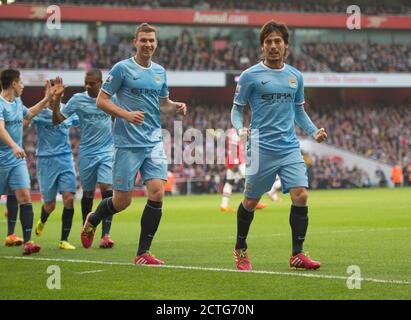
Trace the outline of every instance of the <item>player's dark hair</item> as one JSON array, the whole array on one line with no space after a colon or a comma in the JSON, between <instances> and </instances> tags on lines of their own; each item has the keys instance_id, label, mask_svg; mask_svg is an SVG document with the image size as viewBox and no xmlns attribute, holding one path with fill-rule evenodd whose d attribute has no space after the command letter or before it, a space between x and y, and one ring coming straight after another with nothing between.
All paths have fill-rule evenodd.
<instances>
[{"instance_id":1,"label":"player's dark hair","mask_svg":"<svg viewBox=\"0 0 411 320\"><path fill-rule=\"evenodd\" d=\"M102 73L100 69L93 68L93 69L88 70L86 74L86 76L91 76L96 78L100 80L102 80Z\"/></svg>"},{"instance_id":2,"label":"player's dark hair","mask_svg":"<svg viewBox=\"0 0 411 320\"><path fill-rule=\"evenodd\" d=\"M14 69L6 69L2 71L0 75L0 83L1 87L3 90L7 89L12 85L13 81L18 81L20 77L20 73L18 70Z\"/></svg>"},{"instance_id":3,"label":"player's dark hair","mask_svg":"<svg viewBox=\"0 0 411 320\"><path fill-rule=\"evenodd\" d=\"M135 37L137 40L138 34L138 33L142 32L146 32L147 33L152 32L156 33L157 29L153 26L147 23L143 23L138 26L137 27L135 33Z\"/></svg>"},{"instance_id":4,"label":"player's dark hair","mask_svg":"<svg viewBox=\"0 0 411 320\"><path fill-rule=\"evenodd\" d=\"M289 44L289 32L287 26L283 23L279 23L273 20L271 20L266 23L263 26L260 31L260 45L262 46L265 40L271 33L275 31L279 33L281 36L285 44Z\"/></svg>"}]
</instances>

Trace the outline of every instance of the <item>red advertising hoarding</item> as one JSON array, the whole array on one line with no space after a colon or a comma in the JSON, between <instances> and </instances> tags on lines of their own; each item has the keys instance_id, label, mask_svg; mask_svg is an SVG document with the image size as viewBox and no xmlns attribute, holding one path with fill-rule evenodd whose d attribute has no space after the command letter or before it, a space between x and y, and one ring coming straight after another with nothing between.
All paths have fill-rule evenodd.
<instances>
[{"instance_id":1,"label":"red advertising hoarding","mask_svg":"<svg viewBox=\"0 0 411 320\"><path fill-rule=\"evenodd\" d=\"M346 28L348 14L329 14L269 12L236 11L198 10L150 9L127 7L98 7L60 6L62 21L71 21L82 22L91 21L133 23L146 22L164 24L215 25L252 26L260 26L270 19L281 21L292 27L329 28ZM1 5L0 10L0 19L23 20L45 20L54 12L52 6L48 7L44 5ZM411 29L411 16L361 16L361 29Z\"/></svg>"}]
</instances>

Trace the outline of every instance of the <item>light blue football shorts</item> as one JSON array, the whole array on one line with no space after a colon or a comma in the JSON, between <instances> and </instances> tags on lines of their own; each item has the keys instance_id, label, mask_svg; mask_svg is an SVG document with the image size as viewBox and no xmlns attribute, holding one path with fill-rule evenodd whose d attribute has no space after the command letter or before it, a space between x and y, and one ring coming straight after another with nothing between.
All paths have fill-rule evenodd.
<instances>
[{"instance_id":1,"label":"light blue football shorts","mask_svg":"<svg viewBox=\"0 0 411 320\"><path fill-rule=\"evenodd\" d=\"M79 163L79 172L81 184L84 191L91 191L95 190L97 183L113 185L113 152L110 151L96 155L90 156L81 156L80 154L78 165Z\"/></svg>"},{"instance_id":2,"label":"light blue football shorts","mask_svg":"<svg viewBox=\"0 0 411 320\"><path fill-rule=\"evenodd\" d=\"M285 193L289 192L289 189L300 187L308 188L307 169L301 153L300 149L291 150L289 154L277 155L272 152L259 149L258 157L251 157L249 152L247 159L246 175L245 189L244 193L246 197L253 199L258 199L265 193L271 189L277 175L280 177L282 186L282 192ZM247 174L250 171L251 164L254 166L253 174ZM258 167L255 167L255 163L259 163Z\"/></svg>"},{"instance_id":3,"label":"light blue football shorts","mask_svg":"<svg viewBox=\"0 0 411 320\"><path fill-rule=\"evenodd\" d=\"M0 167L0 195L7 194L8 190L12 192L19 189L30 189L30 179L27 166L26 161L20 161L17 165L10 167Z\"/></svg>"},{"instance_id":4,"label":"light blue football shorts","mask_svg":"<svg viewBox=\"0 0 411 320\"><path fill-rule=\"evenodd\" d=\"M167 171L168 167L167 158L164 151L163 143L162 142L152 147L117 148L115 148L113 170L113 189L121 191L131 191L134 187L137 174L140 171L142 182L153 179L159 179L167 181Z\"/></svg>"},{"instance_id":5,"label":"light blue football shorts","mask_svg":"<svg viewBox=\"0 0 411 320\"><path fill-rule=\"evenodd\" d=\"M76 193L76 177L72 153L59 155L43 157L38 157L37 162L37 174L41 193L45 202L53 201L56 199L57 193L68 192Z\"/></svg>"}]
</instances>

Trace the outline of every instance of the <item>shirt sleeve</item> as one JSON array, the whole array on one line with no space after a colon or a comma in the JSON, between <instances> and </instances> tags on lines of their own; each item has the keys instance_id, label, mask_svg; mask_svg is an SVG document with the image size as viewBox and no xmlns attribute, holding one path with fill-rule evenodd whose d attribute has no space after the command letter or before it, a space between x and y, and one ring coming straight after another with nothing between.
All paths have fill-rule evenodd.
<instances>
[{"instance_id":1,"label":"shirt sleeve","mask_svg":"<svg viewBox=\"0 0 411 320\"><path fill-rule=\"evenodd\" d=\"M124 78L124 74L123 69L119 63L118 63L111 69L107 77L102 86L101 90L111 96L117 92L121 86Z\"/></svg>"},{"instance_id":2,"label":"shirt sleeve","mask_svg":"<svg viewBox=\"0 0 411 320\"><path fill-rule=\"evenodd\" d=\"M296 103L295 108L295 120L299 127L303 129L308 135L312 136L319 130L313 123L305 111L304 106L305 105L297 105Z\"/></svg>"},{"instance_id":3,"label":"shirt sleeve","mask_svg":"<svg viewBox=\"0 0 411 320\"><path fill-rule=\"evenodd\" d=\"M4 106L0 104L0 120L3 120L4 122Z\"/></svg>"},{"instance_id":4,"label":"shirt sleeve","mask_svg":"<svg viewBox=\"0 0 411 320\"><path fill-rule=\"evenodd\" d=\"M23 118L27 116L29 109L25 106L23 105L22 109L23 113Z\"/></svg>"},{"instance_id":5,"label":"shirt sleeve","mask_svg":"<svg viewBox=\"0 0 411 320\"><path fill-rule=\"evenodd\" d=\"M61 109L61 113L66 119L72 116L76 111L77 105L76 96L74 95Z\"/></svg>"},{"instance_id":6,"label":"shirt sleeve","mask_svg":"<svg viewBox=\"0 0 411 320\"><path fill-rule=\"evenodd\" d=\"M234 128L238 131L243 128L243 114L245 106L238 105L234 104L231 111L231 121Z\"/></svg>"},{"instance_id":7,"label":"shirt sleeve","mask_svg":"<svg viewBox=\"0 0 411 320\"><path fill-rule=\"evenodd\" d=\"M295 104L298 105L302 105L305 103L304 92L304 83L303 78L301 74L299 74L297 78L298 84L298 86L297 91L295 97Z\"/></svg>"},{"instance_id":8,"label":"shirt sleeve","mask_svg":"<svg viewBox=\"0 0 411 320\"><path fill-rule=\"evenodd\" d=\"M167 82L167 76L165 71L164 73L164 83L160 92L160 93L159 97L162 98L167 98L169 96L169 92Z\"/></svg>"},{"instance_id":9,"label":"shirt sleeve","mask_svg":"<svg viewBox=\"0 0 411 320\"><path fill-rule=\"evenodd\" d=\"M249 101L251 94L253 90L253 82L248 73L242 73L239 80L235 91L234 100L234 104L239 105L246 106Z\"/></svg>"}]
</instances>

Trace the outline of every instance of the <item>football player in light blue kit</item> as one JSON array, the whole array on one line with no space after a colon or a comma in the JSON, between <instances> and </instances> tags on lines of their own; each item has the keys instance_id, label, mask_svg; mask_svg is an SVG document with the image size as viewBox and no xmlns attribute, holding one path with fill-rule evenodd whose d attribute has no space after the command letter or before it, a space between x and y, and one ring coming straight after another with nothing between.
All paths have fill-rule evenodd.
<instances>
[{"instance_id":1,"label":"football player in light blue kit","mask_svg":"<svg viewBox=\"0 0 411 320\"><path fill-rule=\"evenodd\" d=\"M83 196L81 202L83 221L84 224L87 214L92 211L94 195L97 183L99 186L101 193L103 199L112 197L112 175L113 153L112 120L110 115L97 108L96 103L96 99L102 84L102 74L100 70L96 69L90 69L85 76L85 87L86 91L73 95L67 103L62 109L54 108L54 123L58 124L73 115L78 115L81 131L81 135L79 149L79 175L83 190ZM100 244L100 248L113 248L114 242L109 236L112 220L112 216L108 216L102 223L102 232ZM64 90L62 82L57 79L56 83L57 89L56 94L60 95Z\"/></svg>"},{"instance_id":2,"label":"football player in light blue kit","mask_svg":"<svg viewBox=\"0 0 411 320\"><path fill-rule=\"evenodd\" d=\"M23 132L23 119L30 120L44 109L53 95L53 91L49 81L47 81L45 97L33 107L28 109L24 106L20 97L22 94L24 87L19 71L14 69L6 69L1 72L0 79L1 88L0 101L0 195L5 194L9 189L15 193L17 200L20 205L20 219L23 231L23 254L28 255L40 251L40 246L31 241L31 235L33 224L33 211L30 192L30 180L26 162L24 159L26 156L22 146ZM14 232L17 210L13 210L14 213L8 212L8 220L13 219L13 224L11 228L13 233L8 235L5 241L5 245L16 245Z\"/></svg>"},{"instance_id":3,"label":"football player in light blue kit","mask_svg":"<svg viewBox=\"0 0 411 320\"><path fill-rule=\"evenodd\" d=\"M308 225L307 189L308 185L306 170L295 131L294 121L309 135L313 137L318 143L327 139L327 134L323 128L319 129L314 125L304 110L304 88L302 74L296 69L284 63L288 48L288 29L284 24L269 21L262 28L260 32L260 43L263 55L263 61L249 68L241 74L236 91L232 111L232 123L242 136L246 135L250 137L247 147L247 162L245 192L245 198L238 208L237 219L237 240L234 252L237 269L242 270L251 270L251 264L248 256L246 239L254 214L255 208L261 196L266 192L270 190L277 176L281 179L283 193L290 192L292 203L290 215L290 223L292 234L292 255L290 261L290 268L318 269L321 263L311 260L303 251L303 245ZM243 127L243 110L246 105L250 106L252 114L250 126L250 130Z\"/></svg>"},{"instance_id":4,"label":"football player in light blue kit","mask_svg":"<svg viewBox=\"0 0 411 320\"><path fill-rule=\"evenodd\" d=\"M115 153L113 169L114 191L113 197L102 201L94 213L88 216L81 235L82 245L87 248L91 246L95 229L101 220L127 208L130 204L132 199L132 191L138 170L147 188L148 200L142 215L140 239L136 257L133 263L140 264L163 264L163 262L150 254L149 250L160 221L162 213L162 202L164 194L164 183L167 179L167 160L163 146L160 117L160 108L176 108L178 112L186 114L186 104L169 100L166 72L163 67L151 61L153 55L157 47L156 29L148 24L144 23L136 28L134 43L137 51L135 56L117 63L112 69L101 90L97 100L98 107L115 117L114 134ZM118 101L117 106L109 98L116 93Z\"/></svg>"},{"instance_id":5,"label":"football player in light blue kit","mask_svg":"<svg viewBox=\"0 0 411 320\"><path fill-rule=\"evenodd\" d=\"M37 147L36 151L37 159L37 175L44 203L41 209L41 218L36 222L35 232L38 237L42 235L49 216L54 210L56 205L56 197L58 192L62 194L63 204L61 238L59 244L59 248L65 250L73 250L76 248L68 242L68 237L71 230L74 212L74 195L76 191L76 175L69 137L69 130L72 125L78 125L78 119L75 115L58 125L53 125L53 109L54 101L51 101L45 109L31 120L37 130Z\"/></svg>"}]
</instances>

